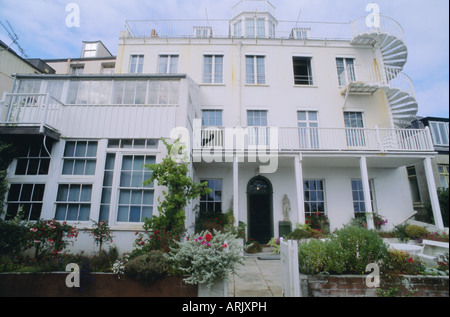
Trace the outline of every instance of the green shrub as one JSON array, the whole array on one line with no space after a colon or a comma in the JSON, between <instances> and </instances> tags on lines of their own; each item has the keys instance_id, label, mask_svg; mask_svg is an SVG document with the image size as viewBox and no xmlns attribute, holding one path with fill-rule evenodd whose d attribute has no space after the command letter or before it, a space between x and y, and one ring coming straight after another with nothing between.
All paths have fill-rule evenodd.
<instances>
[{"instance_id":1,"label":"green shrub","mask_svg":"<svg viewBox=\"0 0 450 317\"><path fill-rule=\"evenodd\" d=\"M12 221L5 221L0 218L0 255L16 255L25 249L27 244L26 235L28 231L26 227L20 223Z\"/></svg>"},{"instance_id":2,"label":"green shrub","mask_svg":"<svg viewBox=\"0 0 450 317\"><path fill-rule=\"evenodd\" d=\"M298 250L299 260L299 269L301 273L306 274L317 274L321 272L325 271L327 262L326 246L326 242L319 240L313 239L308 242L303 243L299 244Z\"/></svg>"},{"instance_id":3,"label":"green shrub","mask_svg":"<svg viewBox=\"0 0 450 317\"><path fill-rule=\"evenodd\" d=\"M429 231L423 227L416 225L408 225L405 230L405 232L409 238L414 239L422 239L427 236L428 233L429 235Z\"/></svg>"},{"instance_id":4,"label":"green shrub","mask_svg":"<svg viewBox=\"0 0 450 317\"><path fill-rule=\"evenodd\" d=\"M301 272L308 274L315 274L325 272L332 274L364 274L366 266L370 263L379 263L383 261L388 254L388 247L378 235L376 232L364 228L353 226L345 226L344 228L337 230L330 236L329 240L323 241L313 239L306 243L299 244L299 264Z\"/></svg>"},{"instance_id":5,"label":"green shrub","mask_svg":"<svg viewBox=\"0 0 450 317\"><path fill-rule=\"evenodd\" d=\"M343 228L335 231L328 244L327 252L329 259L327 270L334 273L363 274L368 263L377 263L383 260L388 255L388 247L378 235L375 231L353 226L346 226Z\"/></svg>"},{"instance_id":6,"label":"green shrub","mask_svg":"<svg viewBox=\"0 0 450 317\"><path fill-rule=\"evenodd\" d=\"M168 264L167 260L164 256L164 252L157 250L153 250L147 254L139 256L130 260L125 266L125 274L130 277L146 283L151 283L162 277L167 273L168 269Z\"/></svg>"}]
</instances>

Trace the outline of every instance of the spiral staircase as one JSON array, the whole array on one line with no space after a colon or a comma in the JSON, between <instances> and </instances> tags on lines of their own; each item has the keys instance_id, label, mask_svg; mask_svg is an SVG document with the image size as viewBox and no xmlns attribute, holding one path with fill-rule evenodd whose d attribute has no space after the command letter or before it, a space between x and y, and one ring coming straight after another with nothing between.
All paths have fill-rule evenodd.
<instances>
[{"instance_id":1,"label":"spiral staircase","mask_svg":"<svg viewBox=\"0 0 450 317\"><path fill-rule=\"evenodd\" d=\"M409 125L416 116L418 109L414 86L410 78L402 72L403 68L406 63L408 55L408 51L405 43L403 30L399 23L392 19L381 15L379 27L367 27L365 17L356 20L351 23L353 32L353 37L351 43L354 45L372 45L379 49L382 65L364 66L352 66L348 69L345 75L349 80L342 79L348 84L346 88L351 92L373 92L381 88L385 93L390 106L393 123L397 128L403 128ZM355 79L355 74L358 75Z\"/></svg>"}]
</instances>

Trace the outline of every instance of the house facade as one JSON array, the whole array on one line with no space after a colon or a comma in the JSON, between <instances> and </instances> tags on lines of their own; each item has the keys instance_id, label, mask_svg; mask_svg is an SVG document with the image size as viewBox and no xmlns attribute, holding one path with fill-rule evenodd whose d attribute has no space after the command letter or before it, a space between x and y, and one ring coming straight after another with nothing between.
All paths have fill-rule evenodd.
<instances>
[{"instance_id":1,"label":"house facade","mask_svg":"<svg viewBox=\"0 0 450 317\"><path fill-rule=\"evenodd\" d=\"M440 117L419 117L411 123L411 128L421 129L428 127L432 136L433 145L437 154L432 160L432 166L435 182L437 188L449 188L449 119ZM408 174L412 195L414 205L418 208L424 208L426 204L430 201L430 196L425 175L424 167L419 164L407 167Z\"/></svg>"},{"instance_id":2,"label":"house facade","mask_svg":"<svg viewBox=\"0 0 450 317\"><path fill-rule=\"evenodd\" d=\"M416 115L418 107L412 81L402 70L407 60L407 48L401 26L393 19L381 16L379 25L367 26L365 17L348 23L310 23L278 21L271 2L242 0L233 7L231 20L185 21L127 21L126 30L120 33L114 74L18 75L12 93L3 97L1 132L22 147L21 155L10 166L8 176L10 184L6 217L13 217L20 206L24 206L29 219L54 218L89 227L92 220L108 220L116 235L115 242L122 251L131 248L135 231L142 228L142 220L157 213L158 198L163 192L158 186L141 184L151 174L141 165L160 161L167 154L160 138L179 139L187 145L192 176L196 181L207 181L212 193L191 203L186 210L186 228L193 231L197 211L224 212L232 209L236 222L246 223L246 236L263 243L279 235L286 224L305 223L308 216L317 213L327 215L332 230L347 223L356 216L367 217L369 227L373 227L373 213L388 219L388 229L415 214L406 166L419 164L424 167L437 227L443 229L431 163L436 154L429 128L407 129ZM81 235L81 243L94 246L88 237Z\"/></svg>"}]
</instances>

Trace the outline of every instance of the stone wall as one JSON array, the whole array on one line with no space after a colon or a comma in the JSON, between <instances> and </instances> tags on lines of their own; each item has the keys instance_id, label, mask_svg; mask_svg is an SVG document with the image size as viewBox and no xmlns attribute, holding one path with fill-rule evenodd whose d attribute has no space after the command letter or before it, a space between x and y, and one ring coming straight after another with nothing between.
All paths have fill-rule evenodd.
<instances>
[{"instance_id":1,"label":"stone wall","mask_svg":"<svg viewBox=\"0 0 450 317\"><path fill-rule=\"evenodd\" d=\"M379 290L377 293L377 288L367 288L365 275L358 276L354 275L327 275L320 276L300 275L300 284L302 292L302 296L307 297L365 297L392 296L429 297L449 297L449 277L427 276L405 276L381 277Z\"/></svg>"},{"instance_id":2,"label":"stone wall","mask_svg":"<svg viewBox=\"0 0 450 317\"><path fill-rule=\"evenodd\" d=\"M152 283L148 284L122 276L119 280L116 274L108 273L91 273L87 278L81 278L80 288L75 287L71 288L66 286L66 278L70 272L56 272L54 273L0 273L0 297L197 297L198 293L198 286L185 284L182 277L166 276Z\"/></svg>"}]
</instances>

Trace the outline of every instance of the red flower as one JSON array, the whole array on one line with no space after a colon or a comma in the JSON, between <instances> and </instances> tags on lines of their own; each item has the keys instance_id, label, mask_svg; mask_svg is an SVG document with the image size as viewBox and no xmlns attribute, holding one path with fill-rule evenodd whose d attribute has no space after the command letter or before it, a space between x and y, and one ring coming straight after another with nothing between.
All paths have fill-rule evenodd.
<instances>
[{"instance_id":1,"label":"red flower","mask_svg":"<svg viewBox=\"0 0 450 317\"><path fill-rule=\"evenodd\" d=\"M414 263L414 260L410 257L408 260L409 263Z\"/></svg>"},{"instance_id":2,"label":"red flower","mask_svg":"<svg viewBox=\"0 0 450 317\"><path fill-rule=\"evenodd\" d=\"M208 242L212 240L212 235L208 233L205 235L206 242L207 240Z\"/></svg>"},{"instance_id":3,"label":"red flower","mask_svg":"<svg viewBox=\"0 0 450 317\"><path fill-rule=\"evenodd\" d=\"M222 245L223 248L226 248L227 246L226 242L225 244Z\"/></svg>"}]
</instances>

